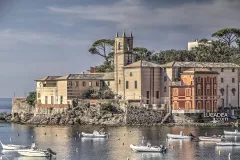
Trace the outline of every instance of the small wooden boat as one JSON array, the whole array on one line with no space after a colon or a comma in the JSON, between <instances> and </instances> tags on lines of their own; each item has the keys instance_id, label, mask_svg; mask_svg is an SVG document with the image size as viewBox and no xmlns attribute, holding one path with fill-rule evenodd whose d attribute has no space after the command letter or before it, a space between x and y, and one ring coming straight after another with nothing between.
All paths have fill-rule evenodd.
<instances>
[{"instance_id":1,"label":"small wooden boat","mask_svg":"<svg viewBox=\"0 0 240 160\"><path fill-rule=\"evenodd\" d=\"M218 146L240 146L240 143L236 142L220 142L215 144Z\"/></svg>"},{"instance_id":2,"label":"small wooden boat","mask_svg":"<svg viewBox=\"0 0 240 160\"><path fill-rule=\"evenodd\" d=\"M237 129L234 131L225 131L224 129L224 134L227 135L239 135L240 137L240 131L239 133Z\"/></svg>"},{"instance_id":3,"label":"small wooden boat","mask_svg":"<svg viewBox=\"0 0 240 160\"><path fill-rule=\"evenodd\" d=\"M132 144L130 146L131 149L136 152L164 152L168 149L166 147L161 145L159 146L151 146L150 142L149 144L148 142L147 146L139 146Z\"/></svg>"},{"instance_id":4,"label":"small wooden boat","mask_svg":"<svg viewBox=\"0 0 240 160\"><path fill-rule=\"evenodd\" d=\"M23 149L30 148L30 146L19 145L9 144L3 144L0 140L0 144L2 145L3 150L10 150Z\"/></svg>"},{"instance_id":5,"label":"small wooden boat","mask_svg":"<svg viewBox=\"0 0 240 160\"><path fill-rule=\"evenodd\" d=\"M81 136L82 135L84 137L98 138L105 138L109 135L107 133L100 131L99 132L94 130L94 132L92 133L88 133L82 132Z\"/></svg>"},{"instance_id":6,"label":"small wooden boat","mask_svg":"<svg viewBox=\"0 0 240 160\"><path fill-rule=\"evenodd\" d=\"M35 157L49 157L49 153L45 150L33 149L21 149L16 151L22 156Z\"/></svg>"},{"instance_id":7,"label":"small wooden boat","mask_svg":"<svg viewBox=\"0 0 240 160\"><path fill-rule=\"evenodd\" d=\"M169 138L176 139L191 139L195 137L191 134L191 133L187 135L184 135L182 131L181 131L179 135L175 134L167 134L168 139Z\"/></svg>"},{"instance_id":8,"label":"small wooden boat","mask_svg":"<svg viewBox=\"0 0 240 160\"><path fill-rule=\"evenodd\" d=\"M211 137L205 136L200 136L198 137L200 141L205 141L214 142L218 142L222 141L222 138L224 137L217 136L215 135Z\"/></svg>"}]
</instances>

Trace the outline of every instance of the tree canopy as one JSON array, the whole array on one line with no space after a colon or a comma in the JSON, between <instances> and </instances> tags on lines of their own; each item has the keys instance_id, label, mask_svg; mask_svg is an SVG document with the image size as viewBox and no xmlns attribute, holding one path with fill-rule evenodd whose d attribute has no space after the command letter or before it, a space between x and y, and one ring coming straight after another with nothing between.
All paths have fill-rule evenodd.
<instances>
[{"instance_id":1,"label":"tree canopy","mask_svg":"<svg viewBox=\"0 0 240 160\"><path fill-rule=\"evenodd\" d=\"M141 60L150 60L151 58L152 53L153 55L153 51L149 51L149 50L143 47L137 47L133 48L133 53L136 54L136 61Z\"/></svg>"},{"instance_id":2,"label":"tree canopy","mask_svg":"<svg viewBox=\"0 0 240 160\"><path fill-rule=\"evenodd\" d=\"M98 55L104 58L106 62L109 62L109 58L110 60L113 56L113 52L112 51L114 46L114 42L116 41L109 39L102 39L95 41L89 49L88 51L92 54ZM110 52L107 51L111 50L110 51Z\"/></svg>"},{"instance_id":3,"label":"tree canopy","mask_svg":"<svg viewBox=\"0 0 240 160\"><path fill-rule=\"evenodd\" d=\"M33 92L29 92L29 94L26 100L27 100L27 103L32 106L35 106L36 100L36 93L34 90Z\"/></svg>"},{"instance_id":4,"label":"tree canopy","mask_svg":"<svg viewBox=\"0 0 240 160\"><path fill-rule=\"evenodd\" d=\"M240 36L240 28L224 28L212 34L212 37L216 37L217 38L222 42L226 43L227 45L231 46L232 43L236 42L236 41Z\"/></svg>"}]
</instances>

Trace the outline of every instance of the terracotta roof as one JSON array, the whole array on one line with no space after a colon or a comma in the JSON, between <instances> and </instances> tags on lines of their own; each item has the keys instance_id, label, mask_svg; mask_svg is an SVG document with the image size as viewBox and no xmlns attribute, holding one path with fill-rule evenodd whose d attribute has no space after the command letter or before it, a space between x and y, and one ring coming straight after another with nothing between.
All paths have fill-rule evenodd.
<instances>
[{"instance_id":1,"label":"terracotta roof","mask_svg":"<svg viewBox=\"0 0 240 160\"><path fill-rule=\"evenodd\" d=\"M160 65L150 62L141 60L136 62L135 62L126 66L124 66L124 68L128 68L143 67L160 67Z\"/></svg>"},{"instance_id":2,"label":"terracotta roof","mask_svg":"<svg viewBox=\"0 0 240 160\"><path fill-rule=\"evenodd\" d=\"M239 68L240 66L234 63L220 63L204 62L180 62L175 61L161 65L161 67L186 67L193 68L191 67L198 68L227 68L225 67L234 68Z\"/></svg>"},{"instance_id":3,"label":"terracotta roof","mask_svg":"<svg viewBox=\"0 0 240 160\"><path fill-rule=\"evenodd\" d=\"M216 71L211 71L210 69L206 68L190 68L190 69L183 71L182 75L183 74L195 74L199 73L206 74L220 74Z\"/></svg>"}]
</instances>

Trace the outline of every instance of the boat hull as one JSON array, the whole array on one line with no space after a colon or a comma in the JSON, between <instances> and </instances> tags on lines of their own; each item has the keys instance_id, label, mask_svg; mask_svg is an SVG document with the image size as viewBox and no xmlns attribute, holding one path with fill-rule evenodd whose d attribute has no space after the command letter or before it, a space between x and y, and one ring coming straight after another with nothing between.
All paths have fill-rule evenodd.
<instances>
[{"instance_id":1,"label":"boat hull","mask_svg":"<svg viewBox=\"0 0 240 160\"><path fill-rule=\"evenodd\" d=\"M221 143L216 143L217 146L240 146L240 143L230 142L219 142Z\"/></svg>"},{"instance_id":2,"label":"boat hull","mask_svg":"<svg viewBox=\"0 0 240 160\"><path fill-rule=\"evenodd\" d=\"M224 134L227 135L239 135L240 137L240 132L237 132L233 131L235 132L228 131L224 131Z\"/></svg>"},{"instance_id":3,"label":"boat hull","mask_svg":"<svg viewBox=\"0 0 240 160\"><path fill-rule=\"evenodd\" d=\"M189 136L179 135L171 134L167 134L168 139L169 138L176 139L190 139L193 137Z\"/></svg>"},{"instance_id":4,"label":"boat hull","mask_svg":"<svg viewBox=\"0 0 240 160\"><path fill-rule=\"evenodd\" d=\"M221 142L221 138L217 138L209 137L199 136L201 137L198 137L200 141L204 141L213 142Z\"/></svg>"},{"instance_id":5,"label":"boat hull","mask_svg":"<svg viewBox=\"0 0 240 160\"><path fill-rule=\"evenodd\" d=\"M17 151L21 156L36 157L48 157L48 155L46 151L38 150L34 150L31 149L27 150L17 150Z\"/></svg>"},{"instance_id":6,"label":"boat hull","mask_svg":"<svg viewBox=\"0 0 240 160\"><path fill-rule=\"evenodd\" d=\"M82 132L82 136L84 137L95 138L106 138L107 136L107 134L101 134L97 135L88 133Z\"/></svg>"},{"instance_id":7,"label":"boat hull","mask_svg":"<svg viewBox=\"0 0 240 160\"><path fill-rule=\"evenodd\" d=\"M157 146L150 147L146 146L138 146L131 144L130 147L133 151L138 152L163 152L167 149L163 149Z\"/></svg>"},{"instance_id":8,"label":"boat hull","mask_svg":"<svg viewBox=\"0 0 240 160\"><path fill-rule=\"evenodd\" d=\"M29 147L26 146L19 145L7 144L3 144L1 143L3 150L12 150L21 149L25 149Z\"/></svg>"}]
</instances>

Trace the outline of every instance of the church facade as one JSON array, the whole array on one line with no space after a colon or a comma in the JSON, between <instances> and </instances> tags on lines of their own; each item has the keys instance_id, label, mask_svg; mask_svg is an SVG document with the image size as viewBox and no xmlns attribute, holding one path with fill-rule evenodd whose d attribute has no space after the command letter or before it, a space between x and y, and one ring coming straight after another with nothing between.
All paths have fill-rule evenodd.
<instances>
[{"instance_id":1,"label":"church facade","mask_svg":"<svg viewBox=\"0 0 240 160\"><path fill-rule=\"evenodd\" d=\"M183 109L187 108L186 111L190 111L189 104L184 102L191 98L191 109L197 108L198 103L197 99L202 102L207 103L209 109L215 110L215 108L226 107L239 107L239 66L232 63L216 63L184 62L172 62L162 65L157 64L141 60L136 62L136 56L133 52L134 40L132 33L127 36L124 31L120 37L117 32L115 37L114 56L114 72L106 73L93 73L71 74L63 76L49 76L42 78L36 80L37 84L37 102L43 104L70 104L72 99L79 97L83 91L87 90L91 87L96 87L100 88L106 86L112 90L119 97L125 100L139 102L139 105L142 105L146 107L161 107L167 110L171 109L177 109L181 108ZM198 86L194 86L199 82L196 77L202 77L204 82L205 82L205 79L211 78L210 93L198 97ZM188 96L181 96L177 95L173 98L173 91L174 87L179 89L179 93L184 91L179 88L191 88L191 94L188 93ZM184 77L191 70L195 70L193 74L192 83L195 85L186 85ZM201 89L207 92L209 89L207 83L201 84ZM206 72L199 74L199 70L203 68ZM206 105L201 105L202 110L206 109ZM182 84L177 86L172 84ZM209 99L211 103L206 102ZM181 102L183 99L184 103ZM215 80L213 84L213 79Z\"/></svg>"}]
</instances>

